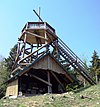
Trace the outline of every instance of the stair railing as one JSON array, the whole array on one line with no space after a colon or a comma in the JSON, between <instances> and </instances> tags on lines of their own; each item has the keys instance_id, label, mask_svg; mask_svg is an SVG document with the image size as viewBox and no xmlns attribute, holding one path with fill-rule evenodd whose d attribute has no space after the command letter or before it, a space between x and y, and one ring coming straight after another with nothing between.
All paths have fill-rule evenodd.
<instances>
[{"instance_id":1,"label":"stair railing","mask_svg":"<svg viewBox=\"0 0 100 107\"><path fill-rule=\"evenodd\" d=\"M83 61L70 49L58 36L58 44L59 44L70 54L73 59L78 61L81 66L87 70L88 70L88 67L86 67Z\"/></svg>"}]
</instances>

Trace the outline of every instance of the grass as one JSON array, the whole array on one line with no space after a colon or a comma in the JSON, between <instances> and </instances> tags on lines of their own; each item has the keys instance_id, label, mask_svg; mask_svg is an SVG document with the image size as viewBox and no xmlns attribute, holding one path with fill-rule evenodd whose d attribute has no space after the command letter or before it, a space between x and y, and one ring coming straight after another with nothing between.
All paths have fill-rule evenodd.
<instances>
[{"instance_id":1,"label":"grass","mask_svg":"<svg viewBox=\"0 0 100 107\"><path fill-rule=\"evenodd\" d=\"M13 99L0 100L0 107L100 107L100 84L97 85L93 86L92 86L88 88L83 90L84 89L78 90L76 93L76 90L73 94L73 92L69 92L62 94L49 94L51 95L47 94L38 96L29 97L25 97L21 98Z\"/></svg>"}]
</instances>

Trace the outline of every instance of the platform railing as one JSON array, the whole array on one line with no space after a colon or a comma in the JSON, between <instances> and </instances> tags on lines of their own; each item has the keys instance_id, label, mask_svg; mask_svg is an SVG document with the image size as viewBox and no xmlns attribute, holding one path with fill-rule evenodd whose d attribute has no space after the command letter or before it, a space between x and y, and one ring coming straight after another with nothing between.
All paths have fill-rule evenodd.
<instances>
[{"instance_id":1,"label":"platform railing","mask_svg":"<svg viewBox=\"0 0 100 107\"><path fill-rule=\"evenodd\" d=\"M50 26L47 22L28 22L24 27L22 30L22 32L26 29L46 29L55 34L55 29Z\"/></svg>"}]
</instances>

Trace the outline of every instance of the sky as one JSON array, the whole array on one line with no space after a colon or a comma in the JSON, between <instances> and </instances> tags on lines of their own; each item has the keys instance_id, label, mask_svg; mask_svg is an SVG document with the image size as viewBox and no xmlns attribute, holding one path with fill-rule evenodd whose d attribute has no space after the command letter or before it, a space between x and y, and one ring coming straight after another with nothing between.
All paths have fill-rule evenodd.
<instances>
[{"instance_id":1,"label":"sky","mask_svg":"<svg viewBox=\"0 0 100 107\"><path fill-rule=\"evenodd\" d=\"M84 60L90 61L94 50L96 50L96 51L100 57L100 45L99 47L100 41L100 0L0 0L0 55L2 55L4 57L8 57L10 50L17 42L19 36L20 38L20 33L25 24L29 21L38 21L38 19L36 15L34 14L33 10L34 8L37 12L39 7L41 8L41 16L44 21L49 23L53 28L55 28L57 36L58 36L76 53L82 60L86 59Z\"/></svg>"}]
</instances>

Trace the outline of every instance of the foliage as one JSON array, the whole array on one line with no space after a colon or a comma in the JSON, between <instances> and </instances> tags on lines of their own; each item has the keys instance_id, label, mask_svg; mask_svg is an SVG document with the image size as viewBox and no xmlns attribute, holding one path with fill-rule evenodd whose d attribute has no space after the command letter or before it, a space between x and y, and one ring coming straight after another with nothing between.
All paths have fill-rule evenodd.
<instances>
[{"instance_id":1,"label":"foliage","mask_svg":"<svg viewBox=\"0 0 100 107\"><path fill-rule=\"evenodd\" d=\"M17 51L17 44L14 45L14 46L10 51L8 58L5 58L7 70L10 72L12 71L12 68L16 57Z\"/></svg>"},{"instance_id":2,"label":"foliage","mask_svg":"<svg viewBox=\"0 0 100 107\"><path fill-rule=\"evenodd\" d=\"M91 62L90 60L91 63L90 70L92 73L93 77L96 81L97 83L98 81L100 77L99 78L100 72L100 61L99 56L98 56L96 51L94 51L92 58Z\"/></svg>"},{"instance_id":3,"label":"foliage","mask_svg":"<svg viewBox=\"0 0 100 107\"><path fill-rule=\"evenodd\" d=\"M12 66L13 66L16 55L17 51L17 44L15 45L14 46L10 51L8 58L3 58L1 55L0 58L0 62L1 60L0 65L0 98L4 96L5 94L7 84L3 84L8 80L11 70L12 72Z\"/></svg>"},{"instance_id":4,"label":"foliage","mask_svg":"<svg viewBox=\"0 0 100 107\"><path fill-rule=\"evenodd\" d=\"M74 82L72 83L67 85L66 90L69 91L74 91L84 86L82 85L84 84L80 84L79 82Z\"/></svg>"},{"instance_id":5,"label":"foliage","mask_svg":"<svg viewBox=\"0 0 100 107\"><path fill-rule=\"evenodd\" d=\"M3 84L8 80L9 76L9 72L7 72L7 69L5 65L5 61L3 59L1 63L0 61L0 98L4 96L5 95L6 85L7 84Z\"/></svg>"}]
</instances>

